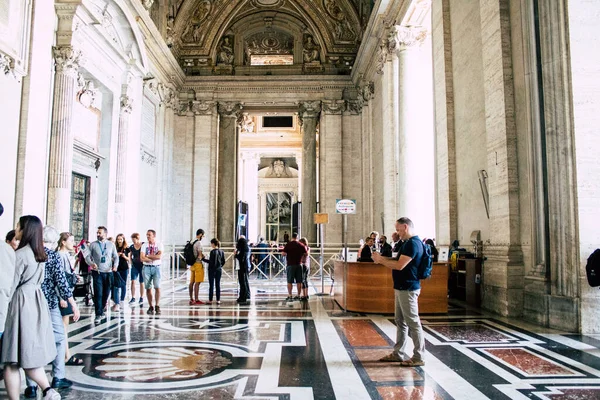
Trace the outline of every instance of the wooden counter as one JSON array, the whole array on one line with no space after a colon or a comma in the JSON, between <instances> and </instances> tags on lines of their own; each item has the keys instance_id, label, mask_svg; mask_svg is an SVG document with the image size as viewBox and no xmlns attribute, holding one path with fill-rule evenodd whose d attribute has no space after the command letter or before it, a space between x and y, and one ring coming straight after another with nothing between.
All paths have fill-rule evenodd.
<instances>
[{"instance_id":1,"label":"wooden counter","mask_svg":"<svg viewBox=\"0 0 600 400\"><path fill-rule=\"evenodd\" d=\"M344 262L335 261L334 280L334 293L335 299L341 307L353 312L394 314L394 294L392 274L391 270L381 265L372 263L352 262L347 263L347 274ZM449 271L447 263L434 263L431 278L421 281L422 290L419 299L419 313L447 313L448 309L447 291L448 287L448 275ZM344 299L347 303L344 308Z\"/></svg>"}]
</instances>

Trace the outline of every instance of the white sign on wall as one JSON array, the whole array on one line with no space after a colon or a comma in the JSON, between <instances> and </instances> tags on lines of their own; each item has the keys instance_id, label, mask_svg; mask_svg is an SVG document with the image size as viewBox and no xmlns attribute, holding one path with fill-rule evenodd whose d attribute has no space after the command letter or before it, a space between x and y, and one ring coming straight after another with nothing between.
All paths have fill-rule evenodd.
<instances>
[{"instance_id":1,"label":"white sign on wall","mask_svg":"<svg viewBox=\"0 0 600 400\"><path fill-rule=\"evenodd\" d=\"M336 202L336 213L339 214L356 214L357 207L356 204L356 200L352 199L337 199Z\"/></svg>"}]
</instances>

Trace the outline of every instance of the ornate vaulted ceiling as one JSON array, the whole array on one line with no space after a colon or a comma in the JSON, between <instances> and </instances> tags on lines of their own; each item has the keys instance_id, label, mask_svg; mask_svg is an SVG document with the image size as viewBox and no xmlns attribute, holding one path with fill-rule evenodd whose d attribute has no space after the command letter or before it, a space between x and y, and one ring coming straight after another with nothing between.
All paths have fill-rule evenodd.
<instances>
[{"instance_id":1,"label":"ornate vaulted ceiling","mask_svg":"<svg viewBox=\"0 0 600 400\"><path fill-rule=\"evenodd\" d=\"M329 74L344 74L350 72L373 5L373 0L169 0L167 20L166 41L187 75L200 75Z\"/></svg>"}]
</instances>

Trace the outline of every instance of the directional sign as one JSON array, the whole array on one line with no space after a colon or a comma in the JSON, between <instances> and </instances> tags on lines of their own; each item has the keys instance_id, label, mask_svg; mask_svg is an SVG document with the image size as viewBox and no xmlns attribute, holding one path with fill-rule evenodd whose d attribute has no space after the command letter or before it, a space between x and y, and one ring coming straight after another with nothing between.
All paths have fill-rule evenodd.
<instances>
[{"instance_id":1,"label":"directional sign","mask_svg":"<svg viewBox=\"0 0 600 400\"><path fill-rule=\"evenodd\" d=\"M336 202L336 213L339 214L356 214L357 207L356 202L356 200L352 199L337 199Z\"/></svg>"}]
</instances>

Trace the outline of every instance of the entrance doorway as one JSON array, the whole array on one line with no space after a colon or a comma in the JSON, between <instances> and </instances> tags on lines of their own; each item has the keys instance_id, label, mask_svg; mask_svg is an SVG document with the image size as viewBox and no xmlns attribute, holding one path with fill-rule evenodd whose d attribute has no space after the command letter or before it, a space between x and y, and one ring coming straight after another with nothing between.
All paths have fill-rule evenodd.
<instances>
[{"instance_id":1,"label":"entrance doorway","mask_svg":"<svg viewBox=\"0 0 600 400\"><path fill-rule=\"evenodd\" d=\"M72 175L71 213L70 222L71 232L77 242L87 237L89 228L89 206L90 178L86 176L74 173Z\"/></svg>"}]
</instances>

